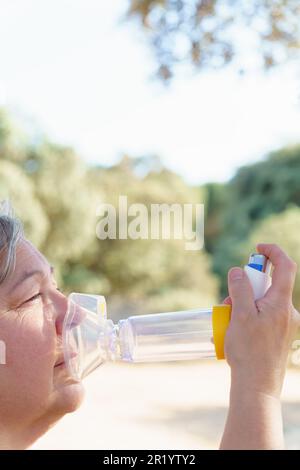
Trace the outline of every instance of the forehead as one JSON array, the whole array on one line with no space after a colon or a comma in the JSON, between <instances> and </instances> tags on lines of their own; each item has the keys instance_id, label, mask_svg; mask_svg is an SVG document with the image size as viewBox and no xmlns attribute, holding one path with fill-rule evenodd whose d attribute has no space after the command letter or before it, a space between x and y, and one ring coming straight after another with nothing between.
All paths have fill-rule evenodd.
<instances>
[{"instance_id":1,"label":"forehead","mask_svg":"<svg viewBox=\"0 0 300 470\"><path fill-rule=\"evenodd\" d=\"M9 307L9 299L16 294L14 288L17 282L22 282L22 278L25 277L28 272L38 271L39 272L45 273L45 277L49 272L49 264L47 260L32 243L25 239L20 239L16 248L16 261L15 268L0 286L1 295L0 296L0 311L5 310Z\"/></svg>"},{"instance_id":2,"label":"forehead","mask_svg":"<svg viewBox=\"0 0 300 470\"><path fill-rule=\"evenodd\" d=\"M9 279L14 279L20 275L20 274L29 269L32 270L39 270L44 271L49 270L49 264L47 260L31 242L25 239L21 239L16 248L16 261L15 268L11 275L10 275Z\"/></svg>"},{"instance_id":3,"label":"forehead","mask_svg":"<svg viewBox=\"0 0 300 470\"><path fill-rule=\"evenodd\" d=\"M33 267L31 263L34 263L34 267L45 268L49 266L49 264L47 260L41 252L29 241L23 238L18 244L16 250L16 270L20 268L24 267L24 265L28 265L30 262L30 267Z\"/></svg>"}]
</instances>

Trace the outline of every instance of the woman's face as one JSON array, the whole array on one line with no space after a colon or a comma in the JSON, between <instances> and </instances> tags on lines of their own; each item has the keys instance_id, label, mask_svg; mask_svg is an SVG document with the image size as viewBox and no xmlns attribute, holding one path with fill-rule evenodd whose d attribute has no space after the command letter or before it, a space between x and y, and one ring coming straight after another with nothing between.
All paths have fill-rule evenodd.
<instances>
[{"instance_id":1,"label":"woman's face","mask_svg":"<svg viewBox=\"0 0 300 470\"><path fill-rule=\"evenodd\" d=\"M0 340L4 342L6 347L6 364L0 365L0 422L7 425L24 427L44 422L50 425L66 413L74 411L81 403L83 395L82 385L71 380L68 375L63 361L62 340L62 326L67 307L67 298L59 291L54 278L53 270L45 258L29 241L22 239L17 246L16 257L16 267L13 273L0 285Z\"/></svg>"}]
</instances>

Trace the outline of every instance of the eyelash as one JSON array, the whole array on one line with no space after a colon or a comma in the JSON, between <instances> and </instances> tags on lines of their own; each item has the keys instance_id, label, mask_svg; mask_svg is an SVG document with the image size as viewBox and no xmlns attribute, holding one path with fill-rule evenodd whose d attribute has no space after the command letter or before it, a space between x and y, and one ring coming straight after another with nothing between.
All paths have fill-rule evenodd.
<instances>
[{"instance_id":1,"label":"eyelash","mask_svg":"<svg viewBox=\"0 0 300 470\"><path fill-rule=\"evenodd\" d=\"M40 296L41 298L42 293L39 293L35 295L26 301L25 302L25 303L29 303L34 301L38 299ZM61 292L63 291L59 288L55 289L58 290L60 292Z\"/></svg>"},{"instance_id":2,"label":"eyelash","mask_svg":"<svg viewBox=\"0 0 300 470\"><path fill-rule=\"evenodd\" d=\"M31 298L26 301L25 302L25 303L29 303L32 302L41 296L41 293L39 293L35 295Z\"/></svg>"}]
</instances>

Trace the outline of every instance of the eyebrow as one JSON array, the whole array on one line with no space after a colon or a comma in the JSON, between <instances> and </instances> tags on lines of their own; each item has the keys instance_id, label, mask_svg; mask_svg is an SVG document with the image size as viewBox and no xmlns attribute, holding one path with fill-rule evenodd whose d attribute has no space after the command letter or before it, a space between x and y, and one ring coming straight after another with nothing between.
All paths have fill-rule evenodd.
<instances>
[{"instance_id":1,"label":"eyebrow","mask_svg":"<svg viewBox=\"0 0 300 470\"><path fill-rule=\"evenodd\" d=\"M31 277L38 275L39 277L43 277L45 273L44 271L38 270L35 270L31 271L25 271L18 281L14 284L14 286L10 289L9 293L10 293L16 289L21 284L26 280ZM54 268L51 264L49 267L50 269L50 273L53 274L54 270Z\"/></svg>"}]
</instances>

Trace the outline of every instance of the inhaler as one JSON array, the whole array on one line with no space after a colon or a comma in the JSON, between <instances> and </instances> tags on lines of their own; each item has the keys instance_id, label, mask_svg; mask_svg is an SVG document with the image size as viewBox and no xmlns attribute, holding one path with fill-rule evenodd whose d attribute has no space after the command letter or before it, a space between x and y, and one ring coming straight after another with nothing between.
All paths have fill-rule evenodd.
<instances>
[{"instance_id":1,"label":"inhaler","mask_svg":"<svg viewBox=\"0 0 300 470\"><path fill-rule=\"evenodd\" d=\"M224 359L224 344L226 331L230 321L231 305L218 305L211 308L132 316L121 320L116 324L111 320L107 318L106 303L104 296L75 293L71 293L68 298L68 308L64 321L62 335L65 364L71 377L76 381L80 381L94 370L101 364L108 361L123 361L131 363L188 360L216 357L218 359ZM249 262L244 268L251 283L255 300L261 299L271 285L271 262L263 255L255 253L250 255Z\"/></svg>"}]
</instances>

